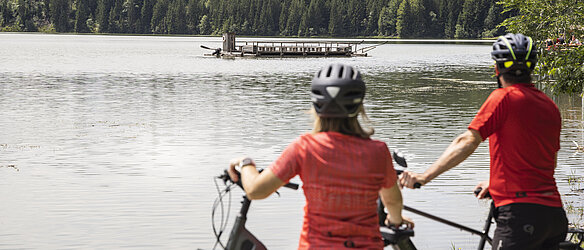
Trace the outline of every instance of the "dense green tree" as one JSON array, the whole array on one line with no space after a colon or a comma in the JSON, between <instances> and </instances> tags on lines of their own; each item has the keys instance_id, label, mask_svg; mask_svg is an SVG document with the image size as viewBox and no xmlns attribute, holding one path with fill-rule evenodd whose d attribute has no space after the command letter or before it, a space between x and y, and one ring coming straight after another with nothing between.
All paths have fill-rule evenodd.
<instances>
[{"instance_id":1,"label":"dense green tree","mask_svg":"<svg viewBox=\"0 0 584 250\"><path fill-rule=\"evenodd\" d=\"M51 20L54 25L56 32L69 32L70 24L69 16L71 9L69 0L51 0L50 4L51 12Z\"/></svg>"},{"instance_id":2,"label":"dense green tree","mask_svg":"<svg viewBox=\"0 0 584 250\"><path fill-rule=\"evenodd\" d=\"M545 41L550 38L553 39L563 36L569 39L572 35L581 40L584 35L584 31L581 26L584 22L584 2L580 1L566 0L545 1L535 0L502 0L505 11L518 13L506 19L502 24L510 31L516 33L522 33L531 37L537 42L539 46L545 48ZM560 46L540 50L539 59L535 72L538 76L539 80L547 87L554 91L560 92L584 94L584 46L569 48Z\"/></svg>"},{"instance_id":3,"label":"dense green tree","mask_svg":"<svg viewBox=\"0 0 584 250\"><path fill-rule=\"evenodd\" d=\"M456 27L457 21L463 6L464 0L445 0L442 2L442 6L440 14L441 17L444 21L444 38L455 38Z\"/></svg>"},{"instance_id":4,"label":"dense green tree","mask_svg":"<svg viewBox=\"0 0 584 250\"><path fill-rule=\"evenodd\" d=\"M154 33L158 34L162 34L167 33L168 29L166 19L166 14L168 10L168 8L169 0L158 0L154 6L152 14L151 25L151 29Z\"/></svg>"},{"instance_id":5,"label":"dense green tree","mask_svg":"<svg viewBox=\"0 0 584 250\"><path fill-rule=\"evenodd\" d=\"M138 0L126 0L124 7L127 13L127 32L132 33L141 33L141 26L142 28L141 19L141 4L142 2Z\"/></svg>"},{"instance_id":6,"label":"dense green tree","mask_svg":"<svg viewBox=\"0 0 584 250\"><path fill-rule=\"evenodd\" d=\"M7 1L9 0L0 0L0 27L7 26L12 18L11 13L12 15L11 9L10 11Z\"/></svg>"},{"instance_id":7,"label":"dense green tree","mask_svg":"<svg viewBox=\"0 0 584 250\"><path fill-rule=\"evenodd\" d=\"M427 30L428 25L427 18L428 16L424 5L422 0L408 0L410 3L410 14L409 18L410 23L409 30L409 37L423 37L427 36Z\"/></svg>"},{"instance_id":8,"label":"dense green tree","mask_svg":"<svg viewBox=\"0 0 584 250\"><path fill-rule=\"evenodd\" d=\"M87 27L87 22L89 15L90 12L89 7L87 4L88 0L77 0L76 7L76 14L74 26L74 31L78 33L86 33L90 32L88 25Z\"/></svg>"},{"instance_id":9,"label":"dense green tree","mask_svg":"<svg viewBox=\"0 0 584 250\"><path fill-rule=\"evenodd\" d=\"M402 0L400 4L397 12L396 31L397 35L401 38L410 38L415 31L414 31L416 27L414 26L415 22L412 12L410 4L408 0Z\"/></svg>"},{"instance_id":10,"label":"dense green tree","mask_svg":"<svg viewBox=\"0 0 584 250\"><path fill-rule=\"evenodd\" d=\"M397 14L399 6L401 2L400 0L391 0L387 5L383 7L379 15L378 26L378 34L385 36L397 36L396 30Z\"/></svg>"},{"instance_id":11,"label":"dense green tree","mask_svg":"<svg viewBox=\"0 0 584 250\"><path fill-rule=\"evenodd\" d=\"M377 34L379 33L379 29L378 27L380 14L382 10L387 4L390 0L366 0L366 15L365 34Z\"/></svg>"},{"instance_id":12,"label":"dense green tree","mask_svg":"<svg viewBox=\"0 0 584 250\"><path fill-rule=\"evenodd\" d=\"M199 26L200 34L204 35L208 35L212 32L212 28L208 18L207 15L203 15L201 18Z\"/></svg>"},{"instance_id":13,"label":"dense green tree","mask_svg":"<svg viewBox=\"0 0 584 250\"><path fill-rule=\"evenodd\" d=\"M305 5L304 0L291 0L290 6L289 8L288 17L286 21L286 25L285 29L280 32L284 35L297 35L299 30L301 21L302 19L303 13L305 13Z\"/></svg>"},{"instance_id":14,"label":"dense green tree","mask_svg":"<svg viewBox=\"0 0 584 250\"><path fill-rule=\"evenodd\" d=\"M300 25L299 30L299 34L303 34L307 36L322 35L327 33L329 16L329 10L325 0L311 0L307 12L303 16Z\"/></svg>"},{"instance_id":15,"label":"dense green tree","mask_svg":"<svg viewBox=\"0 0 584 250\"><path fill-rule=\"evenodd\" d=\"M455 31L455 38L480 38L483 31L484 22L487 12L489 9L489 2L493 2L495 0L466 0L463 5L462 11L458 18Z\"/></svg>"},{"instance_id":16,"label":"dense green tree","mask_svg":"<svg viewBox=\"0 0 584 250\"><path fill-rule=\"evenodd\" d=\"M18 0L17 10L16 23L16 24L19 28L19 30L24 31L36 31L36 27L33 22L32 18L33 16L32 12L34 12L34 3L25 1L26 0Z\"/></svg>"},{"instance_id":17,"label":"dense green tree","mask_svg":"<svg viewBox=\"0 0 584 250\"><path fill-rule=\"evenodd\" d=\"M186 19L186 6L184 0L174 0L169 7L168 12L166 18L168 25L168 30L167 30L169 34L187 34L186 22L183 21Z\"/></svg>"},{"instance_id":18,"label":"dense green tree","mask_svg":"<svg viewBox=\"0 0 584 250\"><path fill-rule=\"evenodd\" d=\"M349 36L350 28L350 21L347 15L348 15L346 6L348 5L348 0L331 0L330 9L330 17L328 31L330 36Z\"/></svg>"},{"instance_id":19,"label":"dense green tree","mask_svg":"<svg viewBox=\"0 0 584 250\"><path fill-rule=\"evenodd\" d=\"M98 0L97 13L96 19L97 23L98 32L104 33L109 32L110 32L109 25L109 17L110 11L112 4L111 0Z\"/></svg>"},{"instance_id":20,"label":"dense green tree","mask_svg":"<svg viewBox=\"0 0 584 250\"><path fill-rule=\"evenodd\" d=\"M259 22L257 27L263 27L264 31L263 33L269 35L275 35L279 33L278 30L279 26L278 23L279 19L277 15L280 13L280 5L279 0L264 0L262 6L261 10L259 14Z\"/></svg>"},{"instance_id":21,"label":"dense green tree","mask_svg":"<svg viewBox=\"0 0 584 250\"><path fill-rule=\"evenodd\" d=\"M281 5L281 9L279 19L279 27L280 35L287 35L285 34L288 18L288 14L290 7L291 2L289 1L282 1Z\"/></svg>"},{"instance_id":22,"label":"dense green tree","mask_svg":"<svg viewBox=\"0 0 584 250\"><path fill-rule=\"evenodd\" d=\"M152 33L151 24L153 9L155 2L155 0L143 0L143 3L141 7L140 14L140 21L141 25L140 29L142 33Z\"/></svg>"},{"instance_id":23,"label":"dense green tree","mask_svg":"<svg viewBox=\"0 0 584 250\"><path fill-rule=\"evenodd\" d=\"M113 0L114 2L109 14L109 32L114 33L125 33L126 31L126 20L127 20L124 15L125 14L123 11L123 6L124 0Z\"/></svg>"},{"instance_id":24,"label":"dense green tree","mask_svg":"<svg viewBox=\"0 0 584 250\"><path fill-rule=\"evenodd\" d=\"M186 26L189 34L199 34L199 29L198 27L200 19L203 13L203 5L202 5L200 0L189 0L188 5L187 3L186 18Z\"/></svg>"}]
</instances>

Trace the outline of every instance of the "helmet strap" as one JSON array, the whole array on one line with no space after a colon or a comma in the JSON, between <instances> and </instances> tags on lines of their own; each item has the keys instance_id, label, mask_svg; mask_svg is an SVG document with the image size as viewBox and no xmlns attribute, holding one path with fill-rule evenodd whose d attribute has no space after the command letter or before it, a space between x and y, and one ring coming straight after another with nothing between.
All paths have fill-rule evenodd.
<instances>
[{"instance_id":1,"label":"helmet strap","mask_svg":"<svg viewBox=\"0 0 584 250\"><path fill-rule=\"evenodd\" d=\"M500 75L499 69L497 64L495 64L495 74L497 81L498 88L502 88L502 85L500 79L501 76Z\"/></svg>"}]
</instances>

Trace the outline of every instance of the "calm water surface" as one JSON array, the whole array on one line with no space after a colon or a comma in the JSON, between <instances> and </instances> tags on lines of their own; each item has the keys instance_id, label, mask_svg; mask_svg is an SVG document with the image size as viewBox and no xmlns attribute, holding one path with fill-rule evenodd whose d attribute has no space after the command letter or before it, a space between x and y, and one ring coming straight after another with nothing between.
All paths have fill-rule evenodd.
<instances>
[{"instance_id":1,"label":"calm water surface","mask_svg":"<svg viewBox=\"0 0 584 250\"><path fill-rule=\"evenodd\" d=\"M335 61L352 64L361 70L368 85L366 105L376 133L374 137L404 152L413 171L422 171L439 156L455 136L464 131L483 101L494 88L488 44L386 44L370 52L370 58L245 59L226 60L201 57L206 51L198 46L220 47L220 38L46 35L1 33L0 42L0 249L212 249L215 240L212 233L211 208L217 192L212 178L221 173L231 158L246 155L253 157L260 166L267 167L295 137L310 130L308 91L313 73L325 64ZM480 230L488 209L488 203L476 200L470 193L476 182L488 178L488 143L483 143L469 159L420 190L404 190L404 200L408 205ZM280 197L274 195L265 200L253 202L247 227L271 249L294 249L297 245L305 201L301 191L282 190ZM574 208L570 216L571 221L582 223L582 184L570 184L570 178L584 176L583 153L575 150L573 140L584 145L581 100L555 97L563 116L562 144L556 176L565 204ZM419 249L475 249L479 238L406 212L417 222L416 235L413 240ZM234 190L232 197L231 221L239 206L242 191Z\"/></svg>"}]
</instances>

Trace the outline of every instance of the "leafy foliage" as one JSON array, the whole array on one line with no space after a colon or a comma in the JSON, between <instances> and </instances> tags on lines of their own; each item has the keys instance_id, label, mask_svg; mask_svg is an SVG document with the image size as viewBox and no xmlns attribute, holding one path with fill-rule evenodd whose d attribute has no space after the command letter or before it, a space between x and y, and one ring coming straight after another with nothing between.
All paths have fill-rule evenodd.
<instances>
[{"instance_id":1,"label":"leafy foliage","mask_svg":"<svg viewBox=\"0 0 584 250\"><path fill-rule=\"evenodd\" d=\"M563 45L548 47L545 43L547 39L554 39L562 37L567 40L573 36L581 40L584 33L584 2L569 0L504 0L500 2L507 12L514 12L519 13L507 19L500 25L506 27L509 31L524 34L532 37L538 44L540 48L539 61L535 71L542 83L553 91L564 93L577 93L582 94L584 90L584 50L583 46L571 47Z\"/></svg>"}]
</instances>

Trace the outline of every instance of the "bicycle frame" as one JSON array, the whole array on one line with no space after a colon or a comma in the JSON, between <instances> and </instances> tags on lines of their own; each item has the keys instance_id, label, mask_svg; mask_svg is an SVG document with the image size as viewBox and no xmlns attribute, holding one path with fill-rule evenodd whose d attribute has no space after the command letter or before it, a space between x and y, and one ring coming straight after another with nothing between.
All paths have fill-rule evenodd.
<instances>
[{"instance_id":1,"label":"bicycle frame","mask_svg":"<svg viewBox=\"0 0 584 250\"><path fill-rule=\"evenodd\" d=\"M479 236L482 238L479 243L478 250L483 250L486 242L492 245L492 238L488 235L492 221L494 209L494 205L495 204L491 203L491 207L482 232L454 222L435 216L413 208L404 205L404 210L408 211L442 223Z\"/></svg>"},{"instance_id":2,"label":"bicycle frame","mask_svg":"<svg viewBox=\"0 0 584 250\"><path fill-rule=\"evenodd\" d=\"M265 245L258 240L253 234L246 229L245 225L247 218L247 214L252 201L248 199L245 195L243 197L242 206L238 215L237 216L229 237L226 248L230 250L232 249L243 250L264 250L266 249Z\"/></svg>"}]
</instances>

